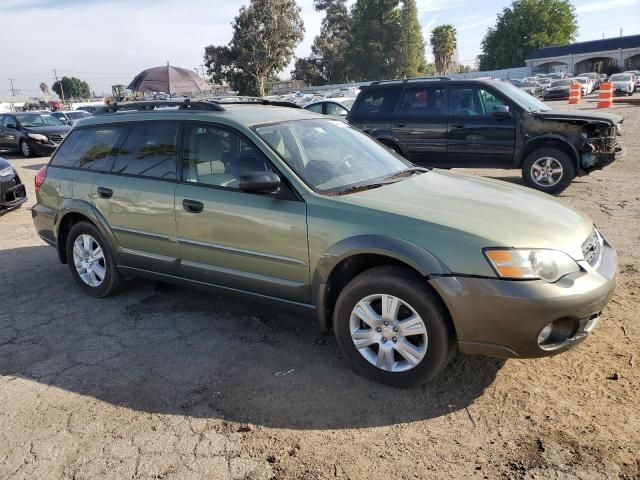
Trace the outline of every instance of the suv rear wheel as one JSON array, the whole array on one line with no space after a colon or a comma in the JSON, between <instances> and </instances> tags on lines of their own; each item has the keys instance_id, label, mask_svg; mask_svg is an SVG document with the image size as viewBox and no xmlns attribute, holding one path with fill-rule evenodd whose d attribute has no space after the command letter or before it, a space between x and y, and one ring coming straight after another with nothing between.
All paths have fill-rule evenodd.
<instances>
[{"instance_id":1,"label":"suv rear wheel","mask_svg":"<svg viewBox=\"0 0 640 480\"><path fill-rule=\"evenodd\" d=\"M409 386L426 382L437 376L445 367L454 349L453 336L448 314L435 294L428 287L425 280L406 268L394 266L383 266L370 269L354 278L339 295L334 314L334 329L338 344L342 352L354 369L370 379L394 386Z\"/></svg>"},{"instance_id":2,"label":"suv rear wheel","mask_svg":"<svg viewBox=\"0 0 640 480\"><path fill-rule=\"evenodd\" d=\"M575 168L572 161L566 153L558 149L551 147L543 147L534 151L527 156L523 164L522 171L522 176L526 185L535 189L551 194L558 194L565 190L571 183L575 175Z\"/></svg>"},{"instance_id":3,"label":"suv rear wheel","mask_svg":"<svg viewBox=\"0 0 640 480\"><path fill-rule=\"evenodd\" d=\"M97 297L105 297L118 291L124 282L116 267L112 254L98 229L92 224L88 222L78 222L71 229L67 237L66 250L67 262L76 281L85 293Z\"/></svg>"}]
</instances>

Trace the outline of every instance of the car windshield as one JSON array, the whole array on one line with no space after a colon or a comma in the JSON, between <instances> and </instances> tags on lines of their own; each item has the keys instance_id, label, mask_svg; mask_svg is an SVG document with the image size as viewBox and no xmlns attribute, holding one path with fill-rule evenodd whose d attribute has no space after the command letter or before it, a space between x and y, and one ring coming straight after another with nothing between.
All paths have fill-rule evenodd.
<instances>
[{"instance_id":1,"label":"car windshield","mask_svg":"<svg viewBox=\"0 0 640 480\"><path fill-rule=\"evenodd\" d=\"M58 126L63 124L59 120L52 116L48 114L32 114L26 113L24 114L16 114L16 117L19 121L22 126L27 127L50 126Z\"/></svg>"},{"instance_id":2,"label":"car windshield","mask_svg":"<svg viewBox=\"0 0 640 480\"><path fill-rule=\"evenodd\" d=\"M522 107L532 112L537 111L548 111L552 109L528 93L515 86L508 82L495 82L494 85L506 95Z\"/></svg>"},{"instance_id":3,"label":"car windshield","mask_svg":"<svg viewBox=\"0 0 640 480\"><path fill-rule=\"evenodd\" d=\"M631 80L631 76L627 74L615 74L610 77L611 82L612 81L629 81Z\"/></svg>"},{"instance_id":4,"label":"car windshield","mask_svg":"<svg viewBox=\"0 0 640 480\"><path fill-rule=\"evenodd\" d=\"M535 87L536 85L536 83L532 82L524 82L520 85L526 87Z\"/></svg>"},{"instance_id":5,"label":"car windshield","mask_svg":"<svg viewBox=\"0 0 640 480\"><path fill-rule=\"evenodd\" d=\"M554 87L568 87L572 85L573 79L565 79L567 80L562 80L554 81L551 86Z\"/></svg>"},{"instance_id":6,"label":"car windshield","mask_svg":"<svg viewBox=\"0 0 640 480\"><path fill-rule=\"evenodd\" d=\"M404 172L416 172L410 164L370 137L342 122L326 119L307 119L256 126L255 131L310 187L319 192L328 194L343 193L361 188L374 187L387 182L401 180Z\"/></svg>"}]
</instances>

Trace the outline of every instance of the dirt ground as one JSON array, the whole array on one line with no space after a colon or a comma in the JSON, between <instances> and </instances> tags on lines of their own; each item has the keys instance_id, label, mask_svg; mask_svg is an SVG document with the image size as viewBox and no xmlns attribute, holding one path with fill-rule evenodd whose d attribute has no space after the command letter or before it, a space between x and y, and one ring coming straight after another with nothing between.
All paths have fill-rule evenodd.
<instances>
[{"instance_id":1,"label":"dirt ground","mask_svg":"<svg viewBox=\"0 0 640 480\"><path fill-rule=\"evenodd\" d=\"M0 479L108 479L141 478L186 479L354 479L528 478L585 479L640 478L640 155L640 107L617 106L613 109L626 117L622 143L626 153L614 165L576 181L559 199L590 215L619 255L618 290L592 337L564 355L538 360L500 360L460 355L437 381L419 388L400 390L372 383L356 375L342 363L334 338L321 334L313 321L263 306L148 281L134 281L126 292L104 300L84 296L52 249L37 238L31 220L34 174L47 160L6 154L28 186L30 202L0 217ZM519 182L518 171L483 170L476 173Z\"/></svg>"}]
</instances>

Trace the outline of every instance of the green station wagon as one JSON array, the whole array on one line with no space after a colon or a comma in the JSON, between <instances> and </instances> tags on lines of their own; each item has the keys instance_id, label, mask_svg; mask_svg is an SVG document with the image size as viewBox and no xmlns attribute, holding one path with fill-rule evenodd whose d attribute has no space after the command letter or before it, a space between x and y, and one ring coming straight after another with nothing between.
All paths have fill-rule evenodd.
<instances>
[{"instance_id":1,"label":"green station wagon","mask_svg":"<svg viewBox=\"0 0 640 480\"><path fill-rule=\"evenodd\" d=\"M576 345L592 331L614 291L617 266L616 254L589 218L542 193L499 181L416 167L371 138L348 125L304 110L263 104L222 104L210 102L162 102L173 108L161 108L151 101L112 107L115 112L80 120L36 178L37 203L31 213L40 238L55 247L84 292L102 298L122 288L127 277L139 276L274 302L312 314L325 332L333 330L346 360L360 373L383 383L404 386L428 381L443 370L455 352L519 358L552 355Z\"/></svg>"}]
</instances>

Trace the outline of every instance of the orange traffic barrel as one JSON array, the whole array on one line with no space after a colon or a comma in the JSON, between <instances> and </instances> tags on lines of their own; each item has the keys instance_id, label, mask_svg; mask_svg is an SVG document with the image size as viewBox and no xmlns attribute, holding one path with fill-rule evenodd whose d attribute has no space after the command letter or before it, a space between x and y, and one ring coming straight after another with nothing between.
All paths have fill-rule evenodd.
<instances>
[{"instance_id":1,"label":"orange traffic barrel","mask_svg":"<svg viewBox=\"0 0 640 480\"><path fill-rule=\"evenodd\" d=\"M580 102L581 94L581 87L580 83L573 81L570 87L569 100L568 104L577 104Z\"/></svg>"},{"instance_id":2,"label":"orange traffic barrel","mask_svg":"<svg viewBox=\"0 0 640 480\"><path fill-rule=\"evenodd\" d=\"M607 108L613 106L613 84L610 82L603 82L600 86L599 91L598 104L598 108Z\"/></svg>"}]
</instances>

